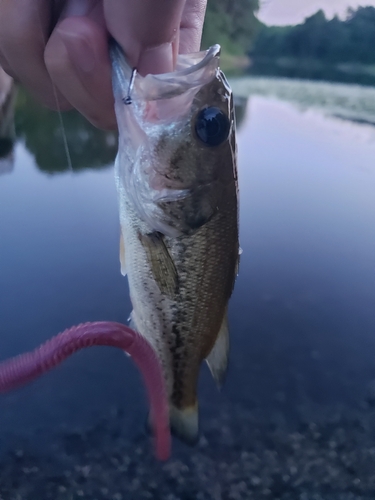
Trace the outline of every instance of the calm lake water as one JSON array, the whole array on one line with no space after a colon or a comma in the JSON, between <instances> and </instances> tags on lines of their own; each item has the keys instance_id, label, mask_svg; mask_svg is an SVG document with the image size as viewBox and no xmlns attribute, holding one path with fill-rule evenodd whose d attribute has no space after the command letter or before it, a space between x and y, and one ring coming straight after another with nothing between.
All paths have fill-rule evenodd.
<instances>
[{"instance_id":1,"label":"calm lake water","mask_svg":"<svg viewBox=\"0 0 375 500\"><path fill-rule=\"evenodd\" d=\"M257 78L232 81L240 100L238 137L241 204L241 269L230 305L231 357L227 383L219 395L204 366L200 385L201 427L224 406L252 409L265 421L286 423L292 427L301 420L322 420L336 411L362 409L375 373L375 126L375 89L352 86ZM115 135L96 131L74 113L63 116L74 171L68 169L58 118L20 94L17 103L15 120L17 137L13 153L0 161L0 257L0 360L31 349L65 328L81 322L100 320L126 321L131 310L126 279L121 276L118 259L119 232L118 211L112 164L116 148ZM130 439L142 432L147 408L139 375L128 358L111 348L96 348L75 355L58 369L25 388L0 398L0 446L3 451L26 440L33 449L48 449L60 431L89 428L119 407L123 408L124 432Z\"/></svg>"}]
</instances>

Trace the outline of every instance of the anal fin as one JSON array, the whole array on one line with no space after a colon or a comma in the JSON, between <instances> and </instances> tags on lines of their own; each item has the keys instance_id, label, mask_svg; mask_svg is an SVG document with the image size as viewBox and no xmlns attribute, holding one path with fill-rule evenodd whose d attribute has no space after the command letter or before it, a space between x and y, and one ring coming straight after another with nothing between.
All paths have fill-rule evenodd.
<instances>
[{"instance_id":1,"label":"anal fin","mask_svg":"<svg viewBox=\"0 0 375 500\"><path fill-rule=\"evenodd\" d=\"M229 331L228 326L227 313L225 313L224 318L215 343L209 355L207 356L206 361L213 377L215 381L219 388L221 388L224 382L227 369L229 352Z\"/></svg>"}]
</instances>

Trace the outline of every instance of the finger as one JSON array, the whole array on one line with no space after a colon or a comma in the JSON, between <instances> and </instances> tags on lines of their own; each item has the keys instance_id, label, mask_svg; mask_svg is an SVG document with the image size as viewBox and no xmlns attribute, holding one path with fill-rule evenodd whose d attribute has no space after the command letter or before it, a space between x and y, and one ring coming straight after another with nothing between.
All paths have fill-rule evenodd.
<instances>
[{"instance_id":1,"label":"finger","mask_svg":"<svg viewBox=\"0 0 375 500\"><path fill-rule=\"evenodd\" d=\"M185 0L104 0L104 12L107 25L111 34L121 45L130 64L138 69L141 74L154 73L162 73L172 71L177 57L179 30Z\"/></svg>"},{"instance_id":2,"label":"finger","mask_svg":"<svg viewBox=\"0 0 375 500\"><path fill-rule=\"evenodd\" d=\"M50 13L49 0L1 0L0 32L1 62L9 73L28 88L38 99L51 108L65 109L70 107L64 98L54 88L45 65L43 56L50 23Z\"/></svg>"},{"instance_id":3,"label":"finger","mask_svg":"<svg viewBox=\"0 0 375 500\"><path fill-rule=\"evenodd\" d=\"M111 70L108 49L107 33L100 24L87 17L68 17L58 24L51 36L45 51L45 62L52 79L64 97L92 123L98 127L108 129L116 128L116 123L113 105L113 97L111 83Z\"/></svg>"},{"instance_id":4,"label":"finger","mask_svg":"<svg viewBox=\"0 0 375 500\"><path fill-rule=\"evenodd\" d=\"M6 58L2 52L0 46L0 67L10 76L14 78L16 78L16 76L14 72L8 62Z\"/></svg>"},{"instance_id":5,"label":"finger","mask_svg":"<svg viewBox=\"0 0 375 500\"><path fill-rule=\"evenodd\" d=\"M207 0L187 0L182 16L180 31L180 38L179 53L188 53L200 51L201 40L204 20L206 8Z\"/></svg>"}]
</instances>

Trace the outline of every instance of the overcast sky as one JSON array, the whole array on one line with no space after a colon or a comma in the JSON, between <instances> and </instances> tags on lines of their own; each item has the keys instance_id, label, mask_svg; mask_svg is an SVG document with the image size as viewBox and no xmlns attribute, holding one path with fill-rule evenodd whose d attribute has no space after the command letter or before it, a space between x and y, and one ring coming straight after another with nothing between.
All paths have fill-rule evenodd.
<instances>
[{"instance_id":1,"label":"overcast sky","mask_svg":"<svg viewBox=\"0 0 375 500\"><path fill-rule=\"evenodd\" d=\"M348 7L354 7L371 5L375 7L375 0L260 0L261 6L259 13L259 19L269 25L280 25L297 24L303 21L307 17L316 12L317 10L322 9L326 12L327 17L331 18L335 14L344 15Z\"/></svg>"}]
</instances>

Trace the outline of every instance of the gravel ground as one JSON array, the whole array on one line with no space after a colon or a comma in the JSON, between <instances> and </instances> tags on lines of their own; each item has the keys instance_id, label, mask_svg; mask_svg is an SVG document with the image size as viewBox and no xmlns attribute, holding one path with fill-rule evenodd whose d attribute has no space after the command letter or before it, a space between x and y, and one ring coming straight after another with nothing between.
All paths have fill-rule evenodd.
<instances>
[{"instance_id":1,"label":"gravel ground","mask_svg":"<svg viewBox=\"0 0 375 500\"><path fill-rule=\"evenodd\" d=\"M265 425L249 411L233 408L208 421L204 421L205 432L196 448L189 448L175 442L172 458L163 464L154 459L149 437L141 434L131 443L121 437L121 412L87 432L66 434L55 441L60 443L54 457L41 457L19 449L7 455L0 465L0 500L70 500L84 498L92 500L131 500L135 499L198 500L276 499L285 500L363 500L375 499L375 412L370 405L355 415L347 416L340 415L322 423L301 423L297 431L291 432L274 425Z\"/></svg>"}]
</instances>

